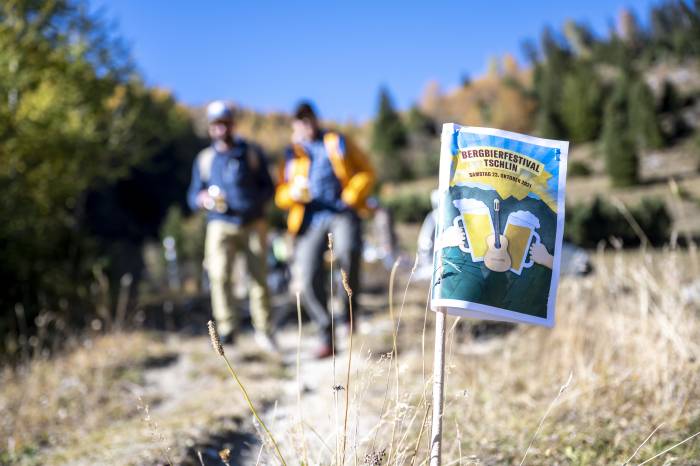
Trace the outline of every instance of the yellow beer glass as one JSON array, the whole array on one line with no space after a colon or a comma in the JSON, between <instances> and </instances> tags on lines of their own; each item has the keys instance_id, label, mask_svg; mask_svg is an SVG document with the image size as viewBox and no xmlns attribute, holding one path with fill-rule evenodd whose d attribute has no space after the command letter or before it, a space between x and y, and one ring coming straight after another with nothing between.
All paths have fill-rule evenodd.
<instances>
[{"instance_id":1,"label":"yellow beer glass","mask_svg":"<svg viewBox=\"0 0 700 466\"><path fill-rule=\"evenodd\" d=\"M486 238L494 233L494 229L491 216L490 211L484 202L474 199L466 199L453 200L454 206L459 210L460 215L453 220L453 225L464 230L467 244L459 244L460 250L471 255L472 261L477 262L482 261L487 251L487 245Z\"/></svg>"},{"instance_id":2,"label":"yellow beer glass","mask_svg":"<svg viewBox=\"0 0 700 466\"><path fill-rule=\"evenodd\" d=\"M504 233L509 243L508 248L508 252L512 260L511 271L519 275L521 274L523 269L531 267L534 263L532 260L526 261L529 251L530 245L541 242L539 234L534 230L540 227L539 219L535 215L528 211L520 210L509 214Z\"/></svg>"}]
</instances>

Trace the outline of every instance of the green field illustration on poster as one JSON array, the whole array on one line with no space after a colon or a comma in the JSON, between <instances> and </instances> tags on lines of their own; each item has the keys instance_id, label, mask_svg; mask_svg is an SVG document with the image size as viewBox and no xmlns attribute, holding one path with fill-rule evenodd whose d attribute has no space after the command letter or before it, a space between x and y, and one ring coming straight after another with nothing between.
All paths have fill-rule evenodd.
<instances>
[{"instance_id":1,"label":"green field illustration on poster","mask_svg":"<svg viewBox=\"0 0 700 466\"><path fill-rule=\"evenodd\" d=\"M452 314L482 319L532 323L553 326L564 218L565 177L568 142L543 139L490 128L463 127L448 123L443 127L440 166L440 201L436 234L431 305L432 309L443 308Z\"/></svg>"}]
</instances>

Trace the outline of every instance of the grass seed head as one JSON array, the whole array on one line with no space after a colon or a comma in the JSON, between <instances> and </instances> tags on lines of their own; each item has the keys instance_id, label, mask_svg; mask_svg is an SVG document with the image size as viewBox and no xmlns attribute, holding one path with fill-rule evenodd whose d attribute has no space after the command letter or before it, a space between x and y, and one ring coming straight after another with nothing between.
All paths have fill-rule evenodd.
<instances>
[{"instance_id":1,"label":"grass seed head","mask_svg":"<svg viewBox=\"0 0 700 466\"><path fill-rule=\"evenodd\" d=\"M374 451L365 455L364 461L365 465L370 466L381 466L386 456L386 449L378 451Z\"/></svg>"},{"instance_id":2,"label":"grass seed head","mask_svg":"<svg viewBox=\"0 0 700 466\"><path fill-rule=\"evenodd\" d=\"M220 338L213 321L209 320L208 323L208 327L209 335L211 340L212 346L217 353L221 356L224 356L224 350Z\"/></svg>"},{"instance_id":3,"label":"grass seed head","mask_svg":"<svg viewBox=\"0 0 700 466\"><path fill-rule=\"evenodd\" d=\"M342 284L348 296L352 296L353 292L353 291L349 285L348 277L346 272L344 271L346 270L341 269Z\"/></svg>"}]
</instances>

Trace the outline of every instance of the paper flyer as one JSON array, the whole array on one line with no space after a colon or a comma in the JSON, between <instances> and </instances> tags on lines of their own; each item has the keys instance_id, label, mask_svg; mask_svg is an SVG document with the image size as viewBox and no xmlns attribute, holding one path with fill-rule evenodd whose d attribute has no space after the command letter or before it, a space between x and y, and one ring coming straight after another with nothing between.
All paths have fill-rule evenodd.
<instances>
[{"instance_id":1,"label":"paper flyer","mask_svg":"<svg viewBox=\"0 0 700 466\"><path fill-rule=\"evenodd\" d=\"M443 308L450 314L488 320L496 320L553 326L564 223L566 172L568 142L544 139L491 128L465 127L451 123L443 125L439 174L439 202L434 255L431 306L433 310Z\"/></svg>"}]
</instances>

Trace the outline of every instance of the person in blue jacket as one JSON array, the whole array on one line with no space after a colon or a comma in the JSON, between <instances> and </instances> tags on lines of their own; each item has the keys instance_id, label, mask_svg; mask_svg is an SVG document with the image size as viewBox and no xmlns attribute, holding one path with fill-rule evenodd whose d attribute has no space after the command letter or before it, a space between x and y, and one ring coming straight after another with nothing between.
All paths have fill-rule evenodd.
<instances>
[{"instance_id":1,"label":"person in blue jacket","mask_svg":"<svg viewBox=\"0 0 700 466\"><path fill-rule=\"evenodd\" d=\"M220 336L224 342L230 343L234 341L239 319L233 291L233 265L236 254L244 253L250 278L249 291L251 314L255 331L256 342L265 350L276 351L276 345L272 332L270 298L267 285L266 244L267 224L265 218L265 207L274 194L274 186L269 173L266 158L260 147L234 134L235 112L233 106L223 101L214 101L207 107L208 130L212 143L197 155L192 171L192 178L188 193L188 203L193 210L203 209L207 211L207 222L205 242L205 266L209 275L212 310Z\"/></svg>"}]
</instances>

